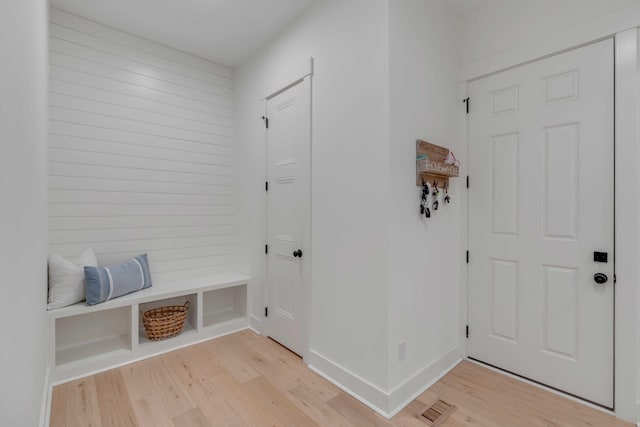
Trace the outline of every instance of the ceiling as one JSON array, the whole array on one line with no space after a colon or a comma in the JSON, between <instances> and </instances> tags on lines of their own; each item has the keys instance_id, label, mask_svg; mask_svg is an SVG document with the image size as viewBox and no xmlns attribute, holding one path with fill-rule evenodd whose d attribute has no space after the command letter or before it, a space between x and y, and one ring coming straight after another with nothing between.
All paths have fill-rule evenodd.
<instances>
[{"instance_id":1,"label":"ceiling","mask_svg":"<svg viewBox=\"0 0 640 427\"><path fill-rule=\"evenodd\" d=\"M51 0L52 6L129 33L232 67L239 65L316 0Z\"/></svg>"},{"instance_id":2,"label":"ceiling","mask_svg":"<svg viewBox=\"0 0 640 427\"><path fill-rule=\"evenodd\" d=\"M483 6L486 6L490 4L495 3L502 0L446 0L451 4L458 14L465 14L473 11Z\"/></svg>"}]
</instances>

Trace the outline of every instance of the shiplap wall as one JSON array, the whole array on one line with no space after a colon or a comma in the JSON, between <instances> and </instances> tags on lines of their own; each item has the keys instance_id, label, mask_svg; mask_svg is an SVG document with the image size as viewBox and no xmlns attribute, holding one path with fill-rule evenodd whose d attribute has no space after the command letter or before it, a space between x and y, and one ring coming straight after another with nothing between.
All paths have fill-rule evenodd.
<instances>
[{"instance_id":1,"label":"shiplap wall","mask_svg":"<svg viewBox=\"0 0 640 427\"><path fill-rule=\"evenodd\" d=\"M147 251L154 277L167 279L214 274L232 270L236 261L236 161L233 75L230 69L52 8L50 15L50 251L72 258L89 246L95 251L101 264L110 265Z\"/></svg>"}]
</instances>

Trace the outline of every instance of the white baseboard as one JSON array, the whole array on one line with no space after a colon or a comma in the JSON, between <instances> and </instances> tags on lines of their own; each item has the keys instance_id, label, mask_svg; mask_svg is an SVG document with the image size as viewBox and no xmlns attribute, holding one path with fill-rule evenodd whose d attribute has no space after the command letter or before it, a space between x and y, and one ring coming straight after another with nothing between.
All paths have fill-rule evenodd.
<instances>
[{"instance_id":1,"label":"white baseboard","mask_svg":"<svg viewBox=\"0 0 640 427\"><path fill-rule=\"evenodd\" d=\"M260 335L264 335L263 324L264 324L263 320L252 314L250 314L249 319L249 327L255 332Z\"/></svg>"},{"instance_id":2,"label":"white baseboard","mask_svg":"<svg viewBox=\"0 0 640 427\"><path fill-rule=\"evenodd\" d=\"M158 341L154 344L165 344L161 347L149 347L150 351L142 352L120 353L117 357L113 357L108 359L99 360L100 364L87 364L79 363L77 367L73 368L67 368L63 372L59 372L54 368L50 381L51 386L62 384L114 369L180 349L250 329L245 320L241 325L231 323L229 327L218 330L212 335L206 335L195 338L196 334L176 336L170 340ZM182 337L186 338L181 341L177 341Z\"/></svg>"},{"instance_id":3,"label":"white baseboard","mask_svg":"<svg viewBox=\"0 0 640 427\"><path fill-rule=\"evenodd\" d=\"M50 379L50 369L47 365L45 372L41 404L39 424L40 427L48 427L50 424L51 402L52 392L52 387Z\"/></svg>"},{"instance_id":4,"label":"white baseboard","mask_svg":"<svg viewBox=\"0 0 640 427\"><path fill-rule=\"evenodd\" d=\"M422 369L412 376L397 386L393 388L389 394L389 418L394 416L425 391L432 386L449 372L462 361L457 346L443 356Z\"/></svg>"},{"instance_id":5,"label":"white baseboard","mask_svg":"<svg viewBox=\"0 0 640 427\"><path fill-rule=\"evenodd\" d=\"M458 348L454 348L439 359L422 369L389 392L385 391L313 350L309 351L308 358L304 361L308 362L309 368L337 386L344 391L381 415L388 419L393 417L412 401L444 376L462 360L458 353Z\"/></svg>"},{"instance_id":6,"label":"white baseboard","mask_svg":"<svg viewBox=\"0 0 640 427\"><path fill-rule=\"evenodd\" d=\"M313 350L309 350L307 359L305 360L308 364L309 368L337 386L344 391L381 415L388 418L387 404L388 402L388 393L360 377L356 374L341 366Z\"/></svg>"}]
</instances>

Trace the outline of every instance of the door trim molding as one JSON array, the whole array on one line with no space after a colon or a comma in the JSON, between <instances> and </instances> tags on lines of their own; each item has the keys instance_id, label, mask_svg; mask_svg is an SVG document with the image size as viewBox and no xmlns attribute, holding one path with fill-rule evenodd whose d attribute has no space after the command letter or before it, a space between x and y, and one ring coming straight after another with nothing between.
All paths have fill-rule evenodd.
<instances>
[{"instance_id":1,"label":"door trim molding","mask_svg":"<svg viewBox=\"0 0 640 427\"><path fill-rule=\"evenodd\" d=\"M640 272L638 265L640 258L638 242L640 230L639 207L637 198L640 191L640 176L637 171L640 152L635 144L640 137L637 122L640 111L638 104L640 101L638 63L638 30L634 28L615 35L615 135L614 148L615 170L615 268L617 279L615 286L614 335L615 344L614 351L615 370L614 379L614 408L617 416L630 421L640 420L640 414L636 413L637 374L638 326L636 315L638 304L637 280Z\"/></svg>"},{"instance_id":2,"label":"door trim molding","mask_svg":"<svg viewBox=\"0 0 640 427\"><path fill-rule=\"evenodd\" d=\"M266 86L267 90L265 96L261 99L267 100L305 79L306 77L313 76L314 72L314 57L309 57L291 66L281 73L274 77L272 81L268 82Z\"/></svg>"}]
</instances>

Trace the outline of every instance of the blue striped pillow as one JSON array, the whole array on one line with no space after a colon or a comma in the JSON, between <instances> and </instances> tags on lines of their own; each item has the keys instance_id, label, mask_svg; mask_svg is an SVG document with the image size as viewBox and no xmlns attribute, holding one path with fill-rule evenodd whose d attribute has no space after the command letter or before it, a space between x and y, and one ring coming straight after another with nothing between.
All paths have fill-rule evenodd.
<instances>
[{"instance_id":1,"label":"blue striped pillow","mask_svg":"<svg viewBox=\"0 0 640 427\"><path fill-rule=\"evenodd\" d=\"M104 267L96 267L84 266L86 299L88 305L93 305L140 290L147 288L152 286L150 274L148 265L147 254L144 254L119 265Z\"/></svg>"}]
</instances>

